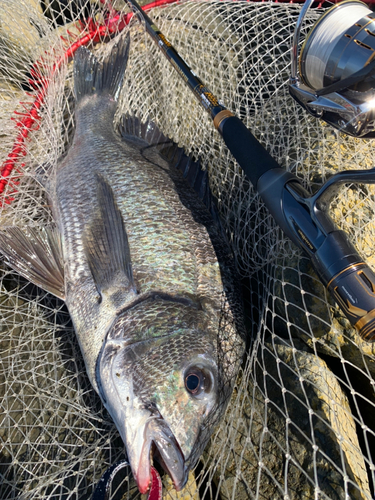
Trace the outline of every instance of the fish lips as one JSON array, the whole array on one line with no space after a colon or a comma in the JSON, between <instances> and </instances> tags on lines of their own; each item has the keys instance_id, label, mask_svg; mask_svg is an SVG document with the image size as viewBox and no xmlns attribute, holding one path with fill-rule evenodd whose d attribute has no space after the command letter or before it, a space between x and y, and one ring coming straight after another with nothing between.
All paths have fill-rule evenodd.
<instances>
[{"instance_id":1,"label":"fish lips","mask_svg":"<svg viewBox=\"0 0 375 500\"><path fill-rule=\"evenodd\" d=\"M188 476L184 456L174 436L166 422L160 417L154 417L147 421L146 425L139 431L143 432L143 445L140 452L138 461L132 469L140 492L144 493L149 489L151 482L151 464L150 457L152 452L154 456L170 476L177 491L179 491L185 486ZM132 450L127 450L130 455Z\"/></svg>"},{"instance_id":2,"label":"fish lips","mask_svg":"<svg viewBox=\"0 0 375 500\"><path fill-rule=\"evenodd\" d=\"M113 419L126 447L127 454L135 480L141 493L147 492L151 485L151 454L155 457L170 476L177 491L181 490L187 482L188 470L185 464L185 457L174 435L166 422L156 408L147 406L138 396L134 394L132 381L119 375L120 368L117 357L118 350L123 346L121 342L107 342L99 357L96 370L99 393L104 404Z\"/></svg>"}]
</instances>

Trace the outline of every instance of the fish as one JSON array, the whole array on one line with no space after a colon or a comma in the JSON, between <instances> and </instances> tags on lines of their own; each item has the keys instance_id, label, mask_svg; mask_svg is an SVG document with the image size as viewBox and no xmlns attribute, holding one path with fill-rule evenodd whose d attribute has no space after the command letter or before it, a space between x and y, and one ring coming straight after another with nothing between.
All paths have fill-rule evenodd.
<instances>
[{"instance_id":1,"label":"fish","mask_svg":"<svg viewBox=\"0 0 375 500\"><path fill-rule=\"evenodd\" d=\"M9 226L0 228L0 251L8 265L35 284L65 301L72 320L90 381L113 420L124 442L128 459L140 492L145 493L150 488L152 460L158 461L172 479L176 490L181 490L225 412L241 365L245 347L244 314L234 259L209 189L206 172L163 134L154 122L131 115L123 117L118 128L114 128L114 119L129 57L130 37L122 36L113 46L109 55L101 62L87 49L81 46L74 58L75 126L73 140L67 152L43 181L54 221L51 226L41 228Z\"/></svg>"}]
</instances>

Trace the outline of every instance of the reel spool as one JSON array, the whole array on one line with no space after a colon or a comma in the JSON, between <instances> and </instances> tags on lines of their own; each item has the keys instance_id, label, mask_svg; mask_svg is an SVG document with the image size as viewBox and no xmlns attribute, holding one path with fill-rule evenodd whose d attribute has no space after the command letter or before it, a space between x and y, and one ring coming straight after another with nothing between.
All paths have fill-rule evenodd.
<instances>
[{"instance_id":1,"label":"reel spool","mask_svg":"<svg viewBox=\"0 0 375 500\"><path fill-rule=\"evenodd\" d=\"M302 22L313 0L307 0L300 14L294 35L292 57L292 73L290 81L290 93L309 113L324 120L336 128L350 135L358 137L375 137L375 14L363 3L358 0L347 0L328 9L314 25L303 44L299 57L297 52Z\"/></svg>"}]
</instances>

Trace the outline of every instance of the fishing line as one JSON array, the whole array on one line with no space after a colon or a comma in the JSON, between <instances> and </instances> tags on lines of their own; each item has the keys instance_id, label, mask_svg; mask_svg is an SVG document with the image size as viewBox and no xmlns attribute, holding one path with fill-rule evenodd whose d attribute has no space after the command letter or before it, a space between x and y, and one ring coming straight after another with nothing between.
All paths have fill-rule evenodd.
<instances>
[{"instance_id":1,"label":"fishing line","mask_svg":"<svg viewBox=\"0 0 375 500\"><path fill-rule=\"evenodd\" d=\"M371 13L371 10L363 4L358 3L354 4L349 3L345 5L341 4L341 8L332 11L330 15L323 16L320 21L309 34L305 42L304 48L305 56L304 67L305 69L304 76L306 83L314 89L319 89L324 87L324 78L325 72L328 62L337 42L345 32L349 28L363 17Z\"/></svg>"}]
</instances>

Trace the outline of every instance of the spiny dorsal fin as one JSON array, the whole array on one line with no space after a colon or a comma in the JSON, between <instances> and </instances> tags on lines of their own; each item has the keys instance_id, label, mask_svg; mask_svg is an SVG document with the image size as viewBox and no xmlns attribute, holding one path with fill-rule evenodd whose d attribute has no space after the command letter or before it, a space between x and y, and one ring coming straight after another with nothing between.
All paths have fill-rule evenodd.
<instances>
[{"instance_id":1,"label":"spiny dorsal fin","mask_svg":"<svg viewBox=\"0 0 375 500\"><path fill-rule=\"evenodd\" d=\"M112 189L102 176L96 174L97 184L98 207L85 231L83 240L85 252L90 269L99 292L102 296L107 293L111 295L120 291L126 294L131 293L136 293L133 277L129 244L122 215L116 203Z\"/></svg>"},{"instance_id":2,"label":"spiny dorsal fin","mask_svg":"<svg viewBox=\"0 0 375 500\"><path fill-rule=\"evenodd\" d=\"M100 63L96 57L85 47L80 47L77 51L74 57L74 84L75 94L77 103L83 96L103 92L107 93L117 100L118 95L121 88L128 60L130 40L130 36L128 34L126 37L122 37L113 47L107 59Z\"/></svg>"},{"instance_id":3,"label":"spiny dorsal fin","mask_svg":"<svg viewBox=\"0 0 375 500\"><path fill-rule=\"evenodd\" d=\"M221 229L222 233L224 234L217 207L217 202L210 189L208 172L202 168L200 160L196 160L186 154L184 150L162 133L158 126L153 121L147 120L143 122L137 117L133 115L124 115L119 125L119 133L124 140L136 145L140 148L143 156L151 162L155 162L155 152L174 169L180 171L186 182L195 192L199 198L210 212L213 219Z\"/></svg>"},{"instance_id":4,"label":"spiny dorsal fin","mask_svg":"<svg viewBox=\"0 0 375 500\"><path fill-rule=\"evenodd\" d=\"M28 228L25 232L15 226L11 226L5 228L0 231L0 251L5 257L10 267L33 283L56 296L64 300L65 296L64 277L64 269L60 237L55 229L40 229Z\"/></svg>"}]
</instances>

